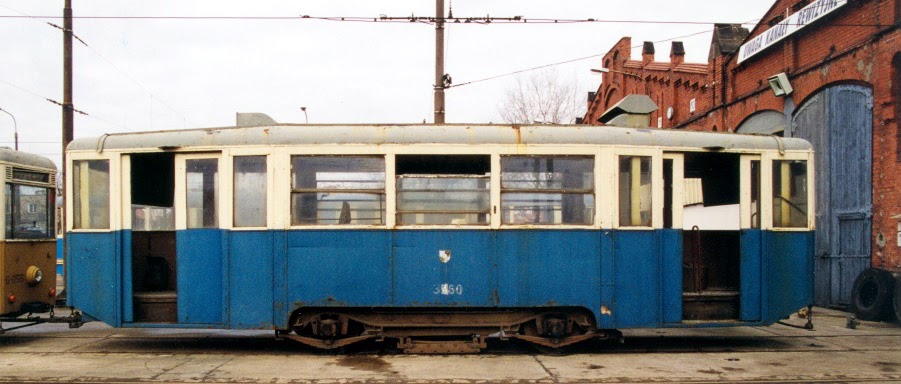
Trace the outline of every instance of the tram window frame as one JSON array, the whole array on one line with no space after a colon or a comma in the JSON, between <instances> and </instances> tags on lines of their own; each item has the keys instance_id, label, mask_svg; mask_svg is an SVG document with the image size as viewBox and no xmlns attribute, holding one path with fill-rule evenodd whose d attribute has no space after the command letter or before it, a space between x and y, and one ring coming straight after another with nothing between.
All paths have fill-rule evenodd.
<instances>
[{"instance_id":1,"label":"tram window frame","mask_svg":"<svg viewBox=\"0 0 901 384\"><path fill-rule=\"evenodd\" d=\"M773 228L786 229L804 229L809 228L811 222L810 215L810 161L801 159L778 159L772 161L772 169L771 210L772 224ZM789 212L787 221L784 217L786 212ZM803 165L803 168L795 168L799 165ZM803 171L802 174L795 171Z\"/></svg>"},{"instance_id":2,"label":"tram window frame","mask_svg":"<svg viewBox=\"0 0 901 384\"><path fill-rule=\"evenodd\" d=\"M541 155L513 156L501 156L500 182L501 208L501 224L507 226L593 226L597 215L596 209L595 172L595 155ZM581 196L583 208L581 214L568 210L568 198ZM581 175L581 185L573 189L574 185L565 185L574 181L565 176L573 171ZM511 206L512 196L520 196L519 201L526 201L532 204L531 209L527 206ZM558 171L554 169L554 160L562 160L564 168ZM551 202L551 215L541 214L548 211L541 207ZM514 179L514 174L524 177L527 173L533 180ZM551 174L562 173L561 180L553 180ZM532 173L525 169L520 165L532 165ZM523 160L532 164L514 164ZM552 205L559 201L559 205Z\"/></svg>"},{"instance_id":3,"label":"tram window frame","mask_svg":"<svg viewBox=\"0 0 901 384\"><path fill-rule=\"evenodd\" d=\"M617 198L617 223L620 228L652 228L654 224L655 208L654 200L655 196L654 164L655 156L636 154L618 154L616 161ZM633 185L636 181L632 175L632 170L635 166L634 160L638 160L639 167L638 178L639 190L636 194L633 190ZM634 212L636 207L632 200L639 194L638 211ZM641 205L643 200L648 202L647 208ZM642 183L646 176L647 176L647 183ZM628 176L628 182L623 181Z\"/></svg>"},{"instance_id":4,"label":"tram window frame","mask_svg":"<svg viewBox=\"0 0 901 384\"><path fill-rule=\"evenodd\" d=\"M233 227L238 228L262 228L268 226L268 213L269 172L268 168L269 162L269 155L235 155L233 159L233 183ZM255 168L244 168L248 166Z\"/></svg>"},{"instance_id":5,"label":"tram window frame","mask_svg":"<svg viewBox=\"0 0 901 384\"><path fill-rule=\"evenodd\" d=\"M758 158L749 160L749 195L750 199L749 204L749 210L748 214L750 223L750 228L755 229L762 229L762 208L763 204L762 193L762 160Z\"/></svg>"},{"instance_id":6,"label":"tram window frame","mask_svg":"<svg viewBox=\"0 0 901 384\"><path fill-rule=\"evenodd\" d=\"M386 188L387 182L386 161L384 155L291 155L291 164L290 220L291 226L300 227L323 226L352 226L356 227L385 226L387 214ZM382 178L338 180L318 179L317 174L326 172L335 173L380 175ZM320 216L322 209L318 208L322 202L336 202L341 201L339 208L324 210L337 212L334 218ZM313 196L314 207L315 217L302 217L304 195ZM355 217L354 212L377 212L375 217ZM330 194L344 196L345 200L322 200ZM313 176L314 185L305 185L304 176ZM377 204L377 209L365 208L365 204ZM318 186L331 181L333 185ZM305 173L307 168L313 169L312 173ZM342 186L341 182L350 184L351 187ZM347 200L351 198L358 199L368 197L363 200ZM310 160L310 164L304 164L305 160ZM340 164L343 159L347 164Z\"/></svg>"},{"instance_id":7,"label":"tram window frame","mask_svg":"<svg viewBox=\"0 0 901 384\"><path fill-rule=\"evenodd\" d=\"M73 204L72 205L73 212L72 229L77 230L110 230L112 221L110 217L111 200L111 165L109 159L93 159L89 160L73 160L72 165ZM88 180L82 180L86 175ZM82 206L87 202L87 207Z\"/></svg>"},{"instance_id":8,"label":"tram window frame","mask_svg":"<svg viewBox=\"0 0 901 384\"><path fill-rule=\"evenodd\" d=\"M488 228L491 224L492 209L491 194L491 154L451 154L429 155L401 154L395 156L395 225L401 227L457 227ZM448 203L438 207L433 207L415 204L417 199L412 196Z\"/></svg>"},{"instance_id":9,"label":"tram window frame","mask_svg":"<svg viewBox=\"0 0 901 384\"><path fill-rule=\"evenodd\" d=\"M211 157L185 159L185 177L186 197L187 229L212 228L218 228L221 214L219 205L221 176L221 169L219 158ZM200 190L191 188L192 184L200 180ZM198 210L199 216L189 214L194 210ZM212 181L205 178L208 174L212 175ZM201 175L200 179L192 175Z\"/></svg>"},{"instance_id":10,"label":"tram window frame","mask_svg":"<svg viewBox=\"0 0 901 384\"><path fill-rule=\"evenodd\" d=\"M6 189L5 240L20 240L51 239L55 238L55 189L48 186L31 185L7 182ZM44 198L35 202L24 202L20 199L23 195L22 188L30 188L35 190L34 196L38 191L44 190ZM43 212L44 218L40 222L44 227L43 231L39 231L38 220L31 220L33 226L29 229L22 218L27 215L41 215Z\"/></svg>"}]
</instances>

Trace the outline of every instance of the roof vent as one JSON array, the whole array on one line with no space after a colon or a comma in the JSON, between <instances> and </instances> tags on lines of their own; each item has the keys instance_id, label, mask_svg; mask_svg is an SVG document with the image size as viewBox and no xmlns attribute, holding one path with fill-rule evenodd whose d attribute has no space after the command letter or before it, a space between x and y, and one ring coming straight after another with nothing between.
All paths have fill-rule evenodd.
<instances>
[{"instance_id":1,"label":"roof vent","mask_svg":"<svg viewBox=\"0 0 901 384\"><path fill-rule=\"evenodd\" d=\"M650 114L659 108L647 95L639 95L633 94L625 97L615 105L602 114L598 121L606 125L636 128L648 128L650 125Z\"/></svg>"},{"instance_id":2,"label":"roof vent","mask_svg":"<svg viewBox=\"0 0 901 384\"><path fill-rule=\"evenodd\" d=\"M236 127L249 127L262 126L277 125L278 123L273 119L269 116L263 113L236 113Z\"/></svg>"}]
</instances>

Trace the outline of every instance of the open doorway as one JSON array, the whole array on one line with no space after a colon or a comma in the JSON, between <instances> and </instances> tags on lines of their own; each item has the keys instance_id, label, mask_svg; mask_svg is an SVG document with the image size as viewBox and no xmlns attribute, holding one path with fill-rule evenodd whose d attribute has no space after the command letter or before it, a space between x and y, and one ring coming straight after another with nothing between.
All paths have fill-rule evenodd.
<instances>
[{"instance_id":1,"label":"open doorway","mask_svg":"<svg viewBox=\"0 0 901 384\"><path fill-rule=\"evenodd\" d=\"M683 320L735 320L739 318L740 292L740 155L724 153L686 153L684 170L683 219Z\"/></svg>"},{"instance_id":2,"label":"open doorway","mask_svg":"<svg viewBox=\"0 0 901 384\"><path fill-rule=\"evenodd\" d=\"M132 275L134 322L159 323L177 322L177 267L174 209L174 155L167 153L131 154L130 169L131 176L132 258Z\"/></svg>"}]
</instances>

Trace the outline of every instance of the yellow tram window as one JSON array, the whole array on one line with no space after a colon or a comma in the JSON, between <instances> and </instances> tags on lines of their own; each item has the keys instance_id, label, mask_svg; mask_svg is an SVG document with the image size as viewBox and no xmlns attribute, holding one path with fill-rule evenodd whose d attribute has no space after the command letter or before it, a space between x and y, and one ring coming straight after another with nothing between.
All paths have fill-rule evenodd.
<instances>
[{"instance_id":1,"label":"yellow tram window","mask_svg":"<svg viewBox=\"0 0 901 384\"><path fill-rule=\"evenodd\" d=\"M652 193L651 170L651 156L621 156L619 160L619 226L631 226L650 227L652 223Z\"/></svg>"},{"instance_id":2,"label":"yellow tram window","mask_svg":"<svg viewBox=\"0 0 901 384\"><path fill-rule=\"evenodd\" d=\"M110 191L109 164L108 160L80 160L73 162L73 184L74 188L73 195L73 211L74 215L73 228L78 229L110 229L110 215L109 211Z\"/></svg>"},{"instance_id":3,"label":"yellow tram window","mask_svg":"<svg viewBox=\"0 0 901 384\"><path fill-rule=\"evenodd\" d=\"M808 226L807 172L806 161L774 161L773 166L773 227L804 228Z\"/></svg>"},{"instance_id":4,"label":"yellow tram window","mask_svg":"<svg viewBox=\"0 0 901 384\"><path fill-rule=\"evenodd\" d=\"M55 200L54 192L49 188L6 183L6 239L46 239L55 237L53 208Z\"/></svg>"},{"instance_id":5,"label":"yellow tram window","mask_svg":"<svg viewBox=\"0 0 901 384\"><path fill-rule=\"evenodd\" d=\"M241 156L234 158L234 227L265 227L267 223L267 156Z\"/></svg>"},{"instance_id":6,"label":"yellow tram window","mask_svg":"<svg viewBox=\"0 0 901 384\"><path fill-rule=\"evenodd\" d=\"M548 225L558 224L589 225L594 222L594 158L589 156L510 156L501 158L501 194L502 220L504 224L525 225L529 224Z\"/></svg>"}]
</instances>

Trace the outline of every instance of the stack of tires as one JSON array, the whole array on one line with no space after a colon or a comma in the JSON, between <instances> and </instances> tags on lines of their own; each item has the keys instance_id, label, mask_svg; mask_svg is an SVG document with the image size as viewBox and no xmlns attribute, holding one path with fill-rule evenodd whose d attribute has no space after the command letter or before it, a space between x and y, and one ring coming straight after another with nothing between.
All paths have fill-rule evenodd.
<instances>
[{"instance_id":1,"label":"stack of tires","mask_svg":"<svg viewBox=\"0 0 901 384\"><path fill-rule=\"evenodd\" d=\"M879 268L867 268L856 279L852 289L851 310L859 320L876 321L901 321L901 281L901 275L897 276L887 270Z\"/></svg>"}]
</instances>

